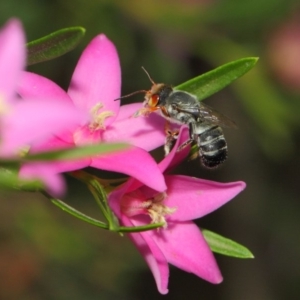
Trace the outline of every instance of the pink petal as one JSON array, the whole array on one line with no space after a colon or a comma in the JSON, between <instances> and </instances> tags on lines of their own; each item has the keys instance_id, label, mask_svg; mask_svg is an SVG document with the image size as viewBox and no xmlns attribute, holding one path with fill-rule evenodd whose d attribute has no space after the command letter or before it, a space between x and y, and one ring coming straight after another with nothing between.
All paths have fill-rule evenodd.
<instances>
[{"instance_id":1,"label":"pink petal","mask_svg":"<svg viewBox=\"0 0 300 300\"><path fill-rule=\"evenodd\" d=\"M83 159L69 160L61 161L57 161L49 162L48 164L55 172L60 173L75 171L81 169L88 167L90 163L90 159L88 158L81 158Z\"/></svg>"},{"instance_id":2,"label":"pink petal","mask_svg":"<svg viewBox=\"0 0 300 300\"><path fill-rule=\"evenodd\" d=\"M149 235L155 240L157 244L162 251L168 262L183 270L194 274L212 283L216 284L222 282L222 276L212 253L199 228L194 224L190 222L185 222L181 223L169 223L167 229L158 231L148 231Z\"/></svg>"},{"instance_id":3,"label":"pink petal","mask_svg":"<svg viewBox=\"0 0 300 300\"><path fill-rule=\"evenodd\" d=\"M142 106L143 105L142 102L140 103L134 103L123 105L120 106L120 109L117 117L115 121L121 121L128 118L132 118L134 115ZM142 99L141 99L142 101L144 100ZM117 100L120 101L122 100Z\"/></svg>"},{"instance_id":4,"label":"pink petal","mask_svg":"<svg viewBox=\"0 0 300 300\"><path fill-rule=\"evenodd\" d=\"M49 138L51 134L53 134L72 128L82 121L82 114L75 109L73 105L53 99L48 101L40 101L36 99L28 100L24 101L20 101L16 103L10 113L3 116L2 121L2 136L1 153L4 155L13 155L17 151L19 147L25 146L33 142L37 142Z\"/></svg>"},{"instance_id":5,"label":"pink petal","mask_svg":"<svg viewBox=\"0 0 300 300\"><path fill-rule=\"evenodd\" d=\"M138 190L133 193L129 194L125 194L121 199L120 204L122 213L128 217L132 217L136 215L145 214L143 215L148 215L148 208L146 208L144 204L147 200L140 190Z\"/></svg>"},{"instance_id":6,"label":"pink petal","mask_svg":"<svg viewBox=\"0 0 300 300\"><path fill-rule=\"evenodd\" d=\"M163 145L165 141L165 135L164 128L165 120L160 116L156 114L152 114L148 117L143 117L133 118L131 112L131 108L127 109L129 107L127 106L121 106L120 111L121 117L122 115L122 120L119 119L120 116L118 116L117 120L109 126L107 128L103 133L103 139L107 142L123 141L135 146L149 151ZM127 113L123 113L124 110L131 113L128 118L123 116Z\"/></svg>"},{"instance_id":7,"label":"pink petal","mask_svg":"<svg viewBox=\"0 0 300 300\"><path fill-rule=\"evenodd\" d=\"M158 291L162 294L167 294L168 292L169 267L166 258L160 248L153 239L151 235L148 234L148 232L142 232L138 233L133 233L128 235L137 248L145 260L151 271L153 275L156 282ZM126 226L140 226L148 223L143 222L143 218L140 216L132 222L124 216L122 219L122 223ZM149 221L149 219L146 220Z\"/></svg>"},{"instance_id":8,"label":"pink petal","mask_svg":"<svg viewBox=\"0 0 300 300\"><path fill-rule=\"evenodd\" d=\"M130 149L112 153L107 155L100 155L96 157L92 158L91 167L126 174L135 178L150 187L157 191L164 191L166 187L163 174L159 170L158 166L154 160L149 153L142 149L135 147L131 147Z\"/></svg>"},{"instance_id":9,"label":"pink petal","mask_svg":"<svg viewBox=\"0 0 300 300\"><path fill-rule=\"evenodd\" d=\"M82 120L75 124L74 128L70 127L66 130L56 133L60 138L70 142L73 140L73 132L76 128L78 126L87 122L90 118L90 114L86 112L80 111L73 104L72 100L66 92L62 88L52 81L44 77L34 73L26 72L22 72L22 77L18 87L18 92L21 97L25 98L36 99L42 102L44 101L50 103L54 99L59 102L68 104L74 111L78 110L78 114L82 114Z\"/></svg>"},{"instance_id":10,"label":"pink petal","mask_svg":"<svg viewBox=\"0 0 300 300\"><path fill-rule=\"evenodd\" d=\"M87 159L82 159L66 161L57 161L41 162L27 163L22 165L20 169L19 176L26 179L40 179L45 183L47 191L53 196L58 197L64 193L65 189L65 183L62 176L59 173L76 170L89 166L90 162L90 158L85 158ZM74 144L70 144L55 137L53 137L47 141L43 143L37 144L31 147L31 153L37 153L59 149L63 149L67 148L74 147Z\"/></svg>"},{"instance_id":11,"label":"pink petal","mask_svg":"<svg viewBox=\"0 0 300 300\"><path fill-rule=\"evenodd\" d=\"M221 183L185 176L176 175L174 176L165 176L168 189L167 190L168 197L165 199L164 204L170 207L177 207L177 210L173 214L168 217L168 221L170 220L183 221L196 219L206 215L217 209L232 199L246 187L245 183L240 181L227 183Z\"/></svg>"},{"instance_id":12,"label":"pink petal","mask_svg":"<svg viewBox=\"0 0 300 300\"><path fill-rule=\"evenodd\" d=\"M167 294L168 292L167 285L168 287L169 268L166 260L160 249L158 248L156 244L149 235L145 231L140 233L135 233L129 234L130 238L144 258L149 267L152 272L156 282L158 290L162 294ZM142 216L142 218L137 217L136 219L132 221L120 212L120 202L123 195L126 190L126 184L115 190L109 195L109 204L112 209L118 218L121 219L123 226L139 226L144 225L149 223L149 217Z\"/></svg>"},{"instance_id":13,"label":"pink petal","mask_svg":"<svg viewBox=\"0 0 300 300\"><path fill-rule=\"evenodd\" d=\"M74 102L75 105L81 110L88 112L99 102L105 106L98 111L113 111L116 115L108 118L104 121L106 126L112 123L116 117L119 109L120 101L113 101L120 96L121 84L121 73L118 55L114 45L104 34L102 34L95 37L84 50L77 64L75 71L74 71L68 93Z\"/></svg>"},{"instance_id":14,"label":"pink petal","mask_svg":"<svg viewBox=\"0 0 300 300\"><path fill-rule=\"evenodd\" d=\"M40 143L36 143L30 147L30 153L36 153L43 152L60 149L70 148L75 147L75 146L74 142L70 143L65 141L61 139L56 136L53 136L51 137L45 141L43 141Z\"/></svg>"},{"instance_id":15,"label":"pink petal","mask_svg":"<svg viewBox=\"0 0 300 300\"><path fill-rule=\"evenodd\" d=\"M88 145L95 144L102 142L102 130L96 130L94 131L89 128L89 125L83 125L85 126L78 127L73 133L73 139L74 143L78 146Z\"/></svg>"},{"instance_id":16,"label":"pink petal","mask_svg":"<svg viewBox=\"0 0 300 300\"><path fill-rule=\"evenodd\" d=\"M122 216L120 207L121 200L123 196L126 192L128 182L125 183L114 190L108 195L108 201L109 205L115 214L120 220ZM129 181L131 180L130 178Z\"/></svg>"},{"instance_id":17,"label":"pink petal","mask_svg":"<svg viewBox=\"0 0 300 300\"><path fill-rule=\"evenodd\" d=\"M41 101L48 101L52 99L58 100L62 102L72 103L72 101L68 94L62 88L52 81L40 75L33 73L24 71L20 80L18 88L18 94L25 98L38 99Z\"/></svg>"},{"instance_id":18,"label":"pink petal","mask_svg":"<svg viewBox=\"0 0 300 300\"><path fill-rule=\"evenodd\" d=\"M92 159L88 158L80 158L82 159L70 160L58 161L54 161L44 162L44 165L48 166L57 173L60 173L72 171L84 168L90 165ZM39 153L47 151L55 150L72 148L75 147L74 143L72 144L64 141L59 138L55 137L52 137L46 141L42 143L36 144L31 147L30 150L31 153ZM25 171L21 172L25 173Z\"/></svg>"},{"instance_id":19,"label":"pink petal","mask_svg":"<svg viewBox=\"0 0 300 300\"><path fill-rule=\"evenodd\" d=\"M12 98L15 94L16 86L22 71L25 66L25 57L26 53L25 44L25 39L22 26L20 22L16 19L12 19L7 22L0 32L0 95L7 101L12 101Z\"/></svg>"},{"instance_id":20,"label":"pink petal","mask_svg":"<svg viewBox=\"0 0 300 300\"><path fill-rule=\"evenodd\" d=\"M189 132L187 127L183 125L180 129L180 132L177 140L171 152L159 163L159 167L162 172L164 172L170 169L178 164L186 158L190 150L190 146L187 146L181 150L182 151L177 152L178 147L188 140L189 138Z\"/></svg>"},{"instance_id":21,"label":"pink petal","mask_svg":"<svg viewBox=\"0 0 300 300\"><path fill-rule=\"evenodd\" d=\"M65 182L62 175L56 173L56 171L52 164L45 163L41 163L37 162L35 163L31 163L26 165L22 167L19 173L19 177L23 179L37 180L41 180L45 185L47 190L51 195L55 197L59 197L63 195L66 189Z\"/></svg>"}]
</instances>

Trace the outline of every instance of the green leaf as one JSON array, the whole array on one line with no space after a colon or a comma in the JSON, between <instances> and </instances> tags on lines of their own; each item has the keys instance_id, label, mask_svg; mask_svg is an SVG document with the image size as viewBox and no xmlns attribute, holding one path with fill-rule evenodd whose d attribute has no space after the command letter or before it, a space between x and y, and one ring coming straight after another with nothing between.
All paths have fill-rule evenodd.
<instances>
[{"instance_id":1,"label":"green leaf","mask_svg":"<svg viewBox=\"0 0 300 300\"><path fill-rule=\"evenodd\" d=\"M36 180L30 180L20 179L16 170L13 170L1 167L0 170L0 187L1 189L12 190L33 191L37 191L43 188L43 184L40 181Z\"/></svg>"},{"instance_id":2,"label":"green leaf","mask_svg":"<svg viewBox=\"0 0 300 300\"><path fill-rule=\"evenodd\" d=\"M269 157L273 157L281 162L283 157L290 157L290 151L295 150L295 140L293 134L296 122L300 120L298 110L293 108L292 101L288 101L284 95L272 80L266 70L265 62L262 62L245 76L231 85L231 89L235 94L247 113L253 121L251 127L253 136L257 138L262 148ZM252 54L250 49L242 46L223 36L208 34L202 41L201 45L195 44L194 55L200 57L214 66L220 65L237 57L246 57Z\"/></svg>"},{"instance_id":3,"label":"green leaf","mask_svg":"<svg viewBox=\"0 0 300 300\"><path fill-rule=\"evenodd\" d=\"M34 161L61 160L69 160L92 156L109 153L126 149L128 145L121 143L106 143L108 144L103 143L103 144L88 145L84 146L58 150L52 151L33 154L29 154L22 159L22 161Z\"/></svg>"},{"instance_id":4,"label":"green leaf","mask_svg":"<svg viewBox=\"0 0 300 300\"><path fill-rule=\"evenodd\" d=\"M60 200L58 199L51 199L51 202L58 207L64 211L77 218L90 224L107 230L108 229L108 225L102 222L88 216L80 212L79 211Z\"/></svg>"},{"instance_id":5,"label":"green leaf","mask_svg":"<svg viewBox=\"0 0 300 300\"><path fill-rule=\"evenodd\" d=\"M129 145L122 143L106 143L108 144L102 143L104 144L89 145L78 147L48 151L32 154L30 153L22 157L6 158L0 158L0 164L2 165L9 166L10 164L14 164L27 162L38 161L50 161L54 160L58 161L63 160L68 160L79 159L85 157L100 155L126 149Z\"/></svg>"},{"instance_id":6,"label":"green leaf","mask_svg":"<svg viewBox=\"0 0 300 300\"><path fill-rule=\"evenodd\" d=\"M120 226L119 231L119 232L126 233L132 233L146 231L156 229L164 226L166 224L164 223L155 223L151 224L148 224L144 226L126 227Z\"/></svg>"},{"instance_id":7,"label":"green leaf","mask_svg":"<svg viewBox=\"0 0 300 300\"><path fill-rule=\"evenodd\" d=\"M106 224L96 219L90 217L84 214L62 201L61 200L52 198L49 195L45 194L49 199L50 197L52 203L64 211L73 216L83 221L106 230L111 230L109 226L109 225ZM115 229L112 231L123 233L138 232L155 229L160 227L164 225L163 223L158 223L154 224L151 224L143 226L129 227L125 227L121 226L117 228L113 228Z\"/></svg>"},{"instance_id":8,"label":"green leaf","mask_svg":"<svg viewBox=\"0 0 300 300\"><path fill-rule=\"evenodd\" d=\"M176 90L182 90L190 93L198 97L199 101L204 99L224 88L232 82L240 77L246 73L254 67L258 60L258 58L254 57L250 57L246 58L243 58L223 65L206 73L192 79L175 87Z\"/></svg>"},{"instance_id":9,"label":"green leaf","mask_svg":"<svg viewBox=\"0 0 300 300\"><path fill-rule=\"evenodd\" d=\"M60 56L70 51L75 48L85 34L85 29L81 27L70 27L68 28L62 29L52 33L46 36L28 43L27 44L27 49L28 53L27 60L27 65L32 65L41 62L50 60Z\"/></svg>"},{"instance_id":10,"label":"green leaf","mask_svg":"<svg viewBox=\"0 0 300 300\"><path fill-rule=\"evenodd\" d=\"M119 224L118 220L110 208L108 204L107 194L101 184L96 180L94 176L90 176L84 175L85 181L87 184L89 189L93 195L103 215L108 223L108 229L112 231L119 231Z\"/></svg>"},{"instance_id":11,"label":"green leaf","mask_svg":"<svg viewBox=\"0 0 300 300\"><path fill-rule=\"evenodd\" d=\"M227 238L221 236L215 233L208 230L203 229L202 232L204 236L205 239L213 252L228 256L239 258L247 259L248 258L254 258L253 254L245 247Z\"/></svg>"}]
</instances>

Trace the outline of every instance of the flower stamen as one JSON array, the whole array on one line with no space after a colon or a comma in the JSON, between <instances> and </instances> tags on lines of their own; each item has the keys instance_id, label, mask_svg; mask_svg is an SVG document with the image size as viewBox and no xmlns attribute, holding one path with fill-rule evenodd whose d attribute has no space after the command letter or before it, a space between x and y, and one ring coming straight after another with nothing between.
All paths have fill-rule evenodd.
<instances>
[{"instance_id":1,"label":"flower stamen","mask_svg":"<svg viewBox=\"0 0 300 300\"><path fill-rule=\"evenodd\" d=\"M151 220L151 224L162 223L166 224L162 227L166 228L167 226L167 222L165 216L171 214L175 212L177 208L175 207L172 208L167 206L162 203L167 196L166 193L159 193L152 198L143 203L148 206L144 208L146 208Z\"/></svg>"},{"instance_id":2,"label":"flower stamen","mask_svg":"<svg viewBox=\"0 0 300 300\"><path fill-rule=\"evenodd\" d=\"M91 131L95 131L100 129L105 130L106 128L104 124L105 119L106 119L109 117L114 116L114 112L112 111L104 111L99 113L99 110L104 107L102 103L100 102L99 102L91 109L91 113L93 121L89 124L89 128Z\"/></svg>"}]
</instances>

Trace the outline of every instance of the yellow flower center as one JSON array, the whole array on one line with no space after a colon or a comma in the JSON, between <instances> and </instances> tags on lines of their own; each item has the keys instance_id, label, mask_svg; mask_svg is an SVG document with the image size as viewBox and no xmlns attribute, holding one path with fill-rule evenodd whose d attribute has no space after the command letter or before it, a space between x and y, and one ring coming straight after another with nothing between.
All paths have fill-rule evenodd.
<instances>
[{"instance_id":1,"label":"yellow flower center","mask_svg":"<svg viewBox=\"0 0 300 300\"><path fill-rule=\"evenodd\" d=\"M164 199L167 197L166 193L160 193L149 199L147 201L143 202L143 207L147 210L149 215L151 219L151 223L155 224L156 223L162 223L166 224L162 227L166 228L167 227L167 223L165 217L167 215L169 215L175 212L177 208L175 207L171 208L163 204Z\"/></svg>"},{"instance_id":2,"label":"yellow flower center","mask_svg":"<svg viewBox=\"0 0 300 300\"><path fill-rule=\"evenodd\" d=\"M89 125L89 129L92 131L95 131L100 129L104 130L106 129L104 123L105 120L109 117L114 116L114 112L112 111L107 111L99 112L100 109L103 108L103 104L100 102L99 102L91 109L92 121Z\"/></svg>"}]
</instances>

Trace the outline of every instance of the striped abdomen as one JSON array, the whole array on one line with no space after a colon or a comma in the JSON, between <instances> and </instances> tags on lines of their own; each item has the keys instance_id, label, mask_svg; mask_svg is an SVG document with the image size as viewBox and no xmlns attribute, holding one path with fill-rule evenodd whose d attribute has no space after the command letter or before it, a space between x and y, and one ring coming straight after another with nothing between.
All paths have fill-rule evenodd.
<instances>
[{"instance_id":1,"label":"striped abdomen","mask_svg":"<svg viewBox=\"0 0 300 300\"><path fill-rule=\"evenodd\" d=\"M200 157L202 164L208 168L214 168L225 161L227 157L227 144L221 127L217 126L213 126L205 129L203 132L199 134L198 144Z\"/></svg>"}]
</instances>

